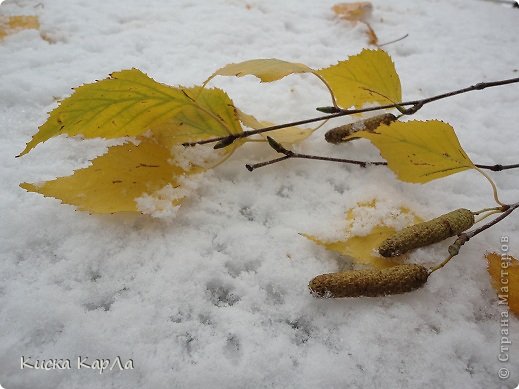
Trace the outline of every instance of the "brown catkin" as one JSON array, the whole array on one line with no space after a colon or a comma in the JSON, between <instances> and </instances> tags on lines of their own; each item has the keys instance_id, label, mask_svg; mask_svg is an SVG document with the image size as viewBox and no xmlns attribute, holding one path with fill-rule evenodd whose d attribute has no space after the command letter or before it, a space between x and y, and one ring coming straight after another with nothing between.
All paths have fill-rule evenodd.
<instances>
[{"instance_id":1,"label":"brown catkin","mask_svg":"<svg viewBox=\"0 0 519 389\"><path fill-rule=\"evenodd\" d=\"M403 264L379 270L361 270L341 272L320 275L311 280L309 284L309 288L314 296L326 298L355 297L365 296L372 297L404 293L412 291L421 287L426 283L429 273L425 267L417 264Z\"/></svg>"},{"instance_id":2,"label":"brown catkin","mask_svg":"<svg viewBox=\"0 0 519 389\"><path fill-rule=\"evenodd\" d=\"M429 245L459 234L471 227L474 223L474 214L469 210L461 208L428 221L413 225L405 228L387 239L379 245L378 252L385 257L391 257L403 254L413 249Z\"/></svg>"},{"instance_id":3,"label":"brown catkin","mask_svg":"<svg viewBox=\"0 0 519 389\"><path fill-rule=\"evenodd\" d=\"M330 130L325 134L325 138L327 142L331 143L336 144L349 141L350 139L344 139L352 134L358 131L367 131L372 132L382 124L389 124L398 119L394 115L390 113L379 115L352 123L337 127ZM356 139L358 138L351 138Z\"/></svg>"}]
</instances>

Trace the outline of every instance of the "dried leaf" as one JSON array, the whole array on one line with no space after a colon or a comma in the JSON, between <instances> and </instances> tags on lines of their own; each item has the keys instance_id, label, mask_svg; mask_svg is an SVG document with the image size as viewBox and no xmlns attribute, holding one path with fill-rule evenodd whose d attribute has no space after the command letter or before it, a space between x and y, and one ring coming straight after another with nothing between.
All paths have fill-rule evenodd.
<instances>
[{"instance_id":1,"label":"dried leaf","mask_svg":"<svg viewBox=\"0 0 519 389\"><path fill-rule=\"evenodd\" d=\"M372 132L363 131L357 132L351 136L369 139L380 151L382 157L387 160L389 168L395 173L400 180L415 183L423 183L476 167L462 148L452 127L448 124L437 120L425 121L416 121L394 122L389 125L382 125Z\"/></svg>"},{"instance_id":2,"label":"dried leaf","mask_svg":"<svg viewBox=\"0 0 519 389\"><path fill-rule=\"evenodd\" d=\"M372 4L369 2L353 2L351 3L341 3L335 4L332 8L336 15L343 19L354 22L361 21L366 21L371 15L373 8Z\"/></svg>"},{"instance_id":3,"label":"dried leaf","mask_svg":"<svg viewBox=\"0 0 519 389\"><path fill-rule=\"evenodd\" d=\"M378 37L374 30L368 22L365 22L366 28L367 26L368 44L376 46L377 44L378 46Z\"/></svg>"},{"instance_id":4,"label":"dried leaf","mask_svg":"<svg viewBox=\"0 0 519 389\"><path fill-rule=\"evenodd\" d=\"M5 17L0 17L0 40L6 36L13 33L23 30L28 29L39 29L40 27L39 20L37 16L13 16L7 17L3 16Z\"/></svg>"},{"instance_id":5,"label":"dried leaf","mask_svg":"<svg viewBox=\"0 0 519 389\"><path fill-rule=\"evenodd\" d=\"M365 49L359 54L351 57L345 61L340 61L338 64L322 69L316 71L325 80L332 90L338 105L344 108L348 108L352 106L359 108L368 103L374 103L387 104L393 102L400 102L402 98L400 80L390 56L384 50L371 50Z\"/></svg>"},{"instance_id":6,"label":"dried leaf","mask_svg":"<svg viewBox=\"0 0 519 389\"><path fill-rule=\"evenodd\" d=\"M491 278L491 283L494 288L495 289L499 299L499 304L508 304L510 311L519 316L519 261L510 255L506 254L490 253L486 253L485 257L486 257L488 264L488 271Z\"/></svg>"},{"instance_id":7,"label":"dried leaf","mask_svg":"<svg viewBox=\"0 0 519 389\"><path fill-rule=\"evenodd\" d=\"M168 185L177 189L178 196L172 195L170 200L173 206L179 205L184 197L180 185L183 177L201 171L196 167L185 169L171 163L171 154L168 149L148 138L141 138L139 144L128 143L109 148L107 153L94 159L91 166L75 171L73 175L38 184L23 183L20 186L28 191L59 199L64 203L74 205L80 210L98 213L131 212L138 211L136 200L147 194L152 194Z\"/></svg>"}]
</instances>

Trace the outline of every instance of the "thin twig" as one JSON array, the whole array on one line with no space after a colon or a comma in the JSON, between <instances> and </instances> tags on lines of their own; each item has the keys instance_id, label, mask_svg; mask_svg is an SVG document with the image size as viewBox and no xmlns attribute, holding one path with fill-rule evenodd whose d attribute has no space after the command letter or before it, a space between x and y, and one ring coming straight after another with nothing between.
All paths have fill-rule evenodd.
<instances>
[{"instance_id":1,"label":"thin twig","mask_svg":"<svg viewBox=\"0 0 519 389\"><path fill-rule=\"evenodd\" d=\"M495 165L489 165L477 164L475 165L481 169L485 169L493 171L499 171L517 168L519 168L519 164L503 165L499 164Z\"/></svg>"},{"instance_id":2,"label":"thin twig","mask_svg":"<svg viewBox=\"0 0 519 389\"><path fill-rule=\"evenodd\" d=\"M247 163L246 168L251 172L256 169L262 167L276 163L290 158L307 159L316 160L345 163L357 165L362 167L366 167L371 165L376 166L382 165L383 166L387 165L387 162L383 161L378 161L374 162L353 160L347 159L327 157L297 153L287 149L270 137L267 137L267 141L272 148L279 153L284 154L284 157L277 158L267 161L251 165Z\"/></svg>"},{"instance_id":3,"label":"thin twig","mask_svg":"<svg viewBox=\"0 0 519 389\"><path fill-rule=\"evenodd\" d=\"M501 4L506 4L511 5L514 7L519 7L519 5L517 1L509 0L486 0L484 1L491 2Z\"/></svg>"},{"instance_id":4,"label":"thin twig","mask_svg":"<svg viewBox=\"0 0 519 389\"><path fill-rule=\"evenodd\" d=\"M384 46L398 42L408 37L409 35L407 32L405 35L399 38L395 39L391 41L386 42L382 44L377 45L379 48Z\"/></svg>"},{"instance_id":5,"label":"thin twig","mask_svg":"<svg viewBox=\"0 0 519 389\"><path fill-rule=\"evenodd\" d=\"M184 143L183 146L194 146L198 144L204 144L224 141L222 144L229 145L237 139L246 137L257 134L271 131L283 128L301 125L339 117L360 113L380 110L384 109L397 108L402 112L406 114L411 114L415 113L425 105L431 102L471 91L480 90L491 87L500 86L519 82L519 78L514 78L497 81L487 82L483 82L461 89L419 100L415 100L399 103L359 109L338 110L334 107L330 107L334 113L328 115L277 125L255 130L247 131L237 134L233 134L226 136L209 139L201 141ZM403 106L410 106L412 107L404 111Z\"/></svg>"},{"instance_id":6,"label":"thin twig","mask_svg":"<svg viewBox=\"0 0 519 389\"><path fill-rule=\"evenodd\" d=\"M251 172L256 169L292 158L316 160L352 164L357 165L364 168L368 166L386 166L389 164L385 161L364 161L320 156L297 153L287 149L270 137L266 137L270 146L276 151L285 155L281 157L255 164L247 164L246 167ZM499 171L509 169L518 168L519 164L511 165L486 165L476 164L474 165L480 169L485 169L495 171Z\"/></svg>"}]
</instances>

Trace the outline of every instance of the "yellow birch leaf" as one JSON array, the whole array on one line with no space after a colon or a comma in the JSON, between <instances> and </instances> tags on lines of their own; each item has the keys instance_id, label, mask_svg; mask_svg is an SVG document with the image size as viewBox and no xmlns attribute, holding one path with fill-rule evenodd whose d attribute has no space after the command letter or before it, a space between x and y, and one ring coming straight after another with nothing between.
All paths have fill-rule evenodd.
<instances>
[{"instance_id":1,"label":"yellow birch leaf","mask_svg":"<svg viewBox=\"0 0 519 389\"><path fill-rule=\"evenodd\" d=\"M400 80L390 56L384 51L380 49L376 50L372 50L364 49L360 54L350 57L345 61L340 61L338 64L322 69L316 71L327 83L333 92L338 105L344 108L348 108L352 106L360 108L367 103L372 103L389 104L392 102L400 102L402 98Z\"/></svg>"},{"instance_id":2,"label":"yellow birch leaf","mask_svg":"<svg viewBox=\"0 0 519 389\"><path fill-rule=\"evenodd\" d=\"M462 148L452 127L448 124L438 120L424 121L414 121L404 122L395 121L389 125L383 125L371 132L365 131L360 131L347 138L365 138L371 141L379 150L382 157L388 162L388 166L397 176L400 180L413 183L424 183L469 169L475 168L473 163Z\"/></svg>"},{"instance_id":3,"label":"yellow birch leaf","mask_svg":"<svg viewBox=\"0 0 519 389\"><path fill-rule=\"evenodd\" d=\"M267 136L271 137L279 143L286 145L290 145L301 142L310 136L316 129L306 129L295 126L290 127L258 134L266 140ZM247 126L254 129L259 129L273 126L276 124L266 121L259 121L253 116L245 113L238 109L238 116L241 122Z\"/></svg>"},{"instance_id":4,"label":"yellow birch leaf","mask_svg":"<svg viewBox=\"0 0 519 389\"><path fill-rule=\"evenodd\" d=\"M335 241L325 241L317 237L305 234L302 235L317 244L329 250L351 259L354 263L366 265L370 265L377 268L385 268L401 264L403 260L407 258L407 254L390 258L381 257L376 250L382 242L398 231L392 226L381 224L377 224L372 226L369 232L365 235L352 235L347 227L344 232L346 239ZM346 220L351 225L362 211L364 209L374 209L376 206L376 200L357 204L356 208L349 209L346 213ZM398 214L409 219L415 224L423 220L406 208L400 207Z\"/></svg>"},{"instance_id":5,"label":"yellow birch leaf","mask_svg":"<svg viewBox=\"0 0 519 389\"><path fill-rule=\"evenodd\" d=\"M6 36L21 30L28 29L39 29L40 26L38 16L19 16L0 17L0 40Z\"/></svg>"},{"instance_id":6,"label":"yellow birch leaf","mask_svg":"<svg viewBox=\"0 0 519 389\"><path fill-rule=\"evenodd\" d=\"M302 73L312 73L314 70L303 64L284 61L278 59L270 58L268 59L255 59L242 62L229 64L219 69L209 77L205 84L211 79L218 75L225 76L231 76L242 77L248 75L253 75L260 79L263 82L273 82L291 74Z\"/></svg>"},{"instance_id":7,"label":"yellow birch leaf","mask_svg":"<svg viewBox=\"0 0 519 389\"><path fill-rule=\"evenodd\" d=\"M204 82L204 86L213 78L217 76L231 76L242 77L248 75L252 75L260 79L261 82L270 82L279 80L291 74L306 73L311 73L318 77L324 84L330 93L333 104L336 105L334 94L327 82L318 72L304 64L285 61L273 58L267 59L255 59L242 62L229 64L219 69L215 72Z\"/></svg>"},{"instance_id":8,"label":"yellow birch leaf","mask_svg":"<svg viewBox=\"0 0 519 389\"><path fill-rule=\"evenodd\" d=\"M61 102L59 106L51 112L49 118L39 129L20 156L25 154L38 144L58 135L65 134L70 136L81 135L86 138L102 137L107 138L117 138L127 136L137 136L175 116L180 109L191 102L183 93L181 89L172 87L156 82L138 69L132 69L112 73L108 79L78 87L72 95Z\"/></svg>"},{"instance_id":9,"label":"yellow birch leaf","mask_svg":"<svg viewBox=\"0 0 519 389\"><path fill-rule=\"evenodd\" d=\"M507 303L509 308L514 314L519 316L519 261L510 255L506 254L490 253L486 253L485 256L488 263L488 271L491 279L491 283L497 294L500 301Z\"/></svg>"},{"instance_id":10,"label":"yellow birch leaf","mask_svg":"<svg viewBox=\"0 0 519 389\"><path fill-rule=\"evenodd\" d=\"M187 175L199 172L200 168L192 167L186 170L170 163L171 157L170 151L152 139L142 138L138 145L131 143L110 147L106 153L93 160L91 166L75 171L73 175L37 184L24 183L19 186L30 192L36 192L48 197L53 197L59 199L64 203L74 205L80 210L96 213L132 212L138 211L136 199L144 195L153 193L163 188L168 184L175 188L179 187L181 178ZM182 194L171 200L173 206L181 204Z\"/></svg>"}]
</instances>

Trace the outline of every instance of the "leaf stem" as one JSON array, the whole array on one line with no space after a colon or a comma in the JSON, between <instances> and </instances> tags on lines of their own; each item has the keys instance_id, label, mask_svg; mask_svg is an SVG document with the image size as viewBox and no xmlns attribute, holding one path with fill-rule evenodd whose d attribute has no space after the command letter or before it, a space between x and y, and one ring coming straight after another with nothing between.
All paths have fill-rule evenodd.
<instances>
[{"instance_id":1,"label":"leaf stem","mask_svg":"<svg viewBox=\"0 0 519 389\"><path fill-rule=\"evenodd\" d=\"M488 211L499 211L503 212L504 211L503 206L499 206L501 207L493 207L485 208L475 212L472 212L475 216Z\"/></svg>"},{"instance_id":2,"label":"leaf stem","mask_svg":"<svg viewBox=\"0 0 519 389\"><path fill-rule=\"evenodd\" d=\"M312 74L314 74L317 78L321 80L327 88L331 96L332 103L335 108L338 108L337 102L336 101L335 96L331 87L328 83L317 71L313 71Z\"/></svg>"},{"instance_id":3,"label":"leaf stem","mask_svg":"<svg viewBox=\"0 0 519 389\"><path fill-rule=\"evenodd\" d=\"M496 209L498 210L489 211L481 216L475 220L475 224L479 223L480 222L490 216L497 213L501 213L504 211L501 209Z\"/></svg>"},{"instance_id":4,"label":"leaf stem","mask_svg":"<svg viewBox=\"0 0 519 389\"><path fill-rule=\"evenodd\" d=\"M406 33L405 35L399 38L386 42L382 44L378 44L377 47L381 47L395 43L400 41L408 37L409 35L409 33Z\"/></svg>"},{"instance_id":5,"label":"leaf stem","mask_svg":"<svg viewBox=\"0 0 519 389\"><path fill-rule=\"evenodd\" d=\"M440 269L446 265L454 256L455 255L449 255L449 257L447 258L439 264L429 269L429 274L430 274Z\"/></svg>"},{"instance_id":6,"label":"leaf stem","mask_svg":"<svg viewBox=\"0 0 519 389\"><path fill-rule=\"evenodd\" d=\"M475 165L475 169L487 179L490 184L492 188L494 200L496 201L496 203L502 206L506 205L505 204L499 200L497 188L494 182L490 177L489 175L488 175L479 168L476 166Z\"/></svg>"}]
</instances>

